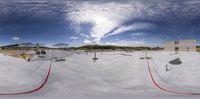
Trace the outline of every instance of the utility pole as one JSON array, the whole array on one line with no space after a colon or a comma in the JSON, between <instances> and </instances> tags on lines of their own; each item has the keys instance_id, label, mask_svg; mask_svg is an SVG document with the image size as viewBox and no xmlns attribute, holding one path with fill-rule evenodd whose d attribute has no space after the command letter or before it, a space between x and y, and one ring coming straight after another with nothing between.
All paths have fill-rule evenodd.
<instances>
[{"instance_id":1,"label":"utility pole","mask_svg":"<svg viewBox=\"0 0 200 99\"><path fill-rule=\"evenodd\" d=\"M39 44L40 43L35 44L37 45L37 49L39 52L39 47L40 49Z\"/></svg>"},{"instance_id":2,"label":"utility pole","mask_svg":"<svg viewBox=\"0 0 200 99\"><path fill-rule=\"evenodd\" d=\"M97 62L95 61L99 59L97 57L96 54L96 50L94 50L94 55L93 62Z\"/></svg>"},{"instance_id":3,"label":"utility pole","mask_svg":"<svg viewBox=\"0 0 200 99\"><path fill-rule=\"evenodd\" d=\"M97 50L92 48L94 52L93 62L96 62L98 60L96 52L96 51Z\"/></svg>"},{"instance_id":4,"label":"utility pole","mask_svg":"<svg viewBox=\"0 0 200 99\"><path fill-rule=\"evenodd\" d=\"M69 45L72 41L74 39L70 39L66 44L65 47L65 51Z\"/></svg>"}]
</instances>

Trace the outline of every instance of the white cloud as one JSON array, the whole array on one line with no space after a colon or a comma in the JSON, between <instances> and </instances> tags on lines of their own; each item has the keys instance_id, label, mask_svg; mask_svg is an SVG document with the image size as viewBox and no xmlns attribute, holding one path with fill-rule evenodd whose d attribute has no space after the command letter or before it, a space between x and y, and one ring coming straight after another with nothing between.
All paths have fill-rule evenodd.
<instances>
[{"instance_id":1,"label":"white cloud","mask_svg":"<svg viewBox=\"0 0 200 99\"><path fill-rule=\"evenodd\" d=\"M146 45L144 41L134 41L120 40L122 41L112 42L106 42L102 45L110 45L123 46L135 46L133 47L140 46L147 46L147 43Z\"/></svg>"},{"instance_id":2,"label":"white cloud","mask_svg":"<svg viewBox=\"0 0 200 99\"><path fill-rule=\"evenodd\" d=\"M85 44L91 44L93 42L90 40L86 39L82 42Z\"/></svg>"},{"instance_id":3,"label":"white cloud","mask_svg":"<svg viewBox=\"0 0 200 99\"><path fill-rule=\"evenodd\" d=\"M135 32L137 33L133 33L129 36L134 36L132 37L139 36L146 36L147 34L148 33L139 32Z\"/></svg>"},{"instance_id":4,"label":"white cloud","mask_svg":"<svg viewBox=\"0 0 200 99\"><path fill-rule=\"evenodd\" d=\"M70 2L65 3L72 8L68 9L66 9L66 16L67 20L71 20L73 25L76 29L76 30L80 30L79 29L75 27L79 27L82 24L87 23L92 24L92 27L89 32L88 39L90 38L93 42L100 43L102 38L106 36L116 35L117 34L122 33L126 31L130 31L140 29L147 29L151 27L151 24L147 23L148 24L143 23L139 25L138 23L132 25L126 26L121 26L130 20L133 22L135 21L139 21L141 20L149 22L162 22L166 24L170 24L175 25L182 23L187 23L187 21L194 19L198 17L199 17L200 12L198 4L195 4L196 2L184 1L180 4L178 3L174 3L163 0L150 1L146 2L145 0L127 0L123 1L117 0L110 0L110 2L106 2L92 1L88 0L90 1ZM112 33L110 34L107 34L112 31L117 28L119 28ZM181 21L184 20L184 22Z\"/></svg>"},{"instance_id":5,"label":"white cloud","mask_svg":"<svg viewBox=\"0 0 200 99\"><path fill-rule=\"evenodd\" d=\"M69 38L75 40L79 38L77 37L72 36L72 37Z\"/></svg>"},{"instance_id":6,"label":"white cloud","mask_svg":"<svg viewBox=\"0 0 200 99\"><path fill-rule=\"evenodd\" d=\"M89 38L89 36L84 34L85 33L80 33L80 35L86 38Z\"/></svg>"},{"instance_id":7,"label":"white cloud","mask_svg":"<svg viewBox=\"0 0 200 99\"><path fill-rule=\"evenodd\" d=\"M84 33L80 33L80 35L84 37L85 36Z\"/></svg>"},{"instance_id":8,"label":"white cloud","mask_svg":"<svg viewBox=\"0 0 200 99\"><path fill-rule=\"evenodd\" d=\"M16 41L20 40L20 37L12 37L11 39Z\"/></svg>"},{"instance_id":9,"label":"white cloud","mask_svg":"<svg viewBox=\"0 0 200 99\"><path fill-rule=\"evenodd\" d=\"M116 28L120 26L123 22L128 20L133 16L135 11L136 11L136 8L132 7L134 5L129 4L125 4L107 3L99 4L84 2L86 3L79 4L78 6L74 5L76 6L72 9L74 10L70 12L68 16L72 21L74 25L79 25L83 23L89 23L93 25L93 26L90 31L90 37L94 39L92 40L97 43L99 43L104 36L111 31Z\"/></svg>"},{"instance_id":10,"label":"white cloud","mask_svg":"<svg viewBox=\"0 0 200 99\"><path fill-rule=\"evenodd\" d=\"M154 28L156 26L154 24L150 23L145 23L137 22L133 24L128 26L122 26L117 29L111 33L107 35L106 36L106 37L119 34L129 31L133 31L142 29L142 30Z\"/></svg>"}]
</instances>

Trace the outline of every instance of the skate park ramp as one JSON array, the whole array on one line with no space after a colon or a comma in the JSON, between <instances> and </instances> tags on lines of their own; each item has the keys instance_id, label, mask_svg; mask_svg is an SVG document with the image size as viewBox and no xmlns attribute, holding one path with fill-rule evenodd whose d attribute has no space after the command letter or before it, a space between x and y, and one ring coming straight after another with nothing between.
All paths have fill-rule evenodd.
<instances>
[{"instance_id":1,"label":"skate park ramp","mask_svg":"<svg viewBox=\"0 0 200 99\"><path fill-rule=\"evenodd\" d=\"M48 67L50 63L49 61L45 61L41 62L37 61L32 62L28 62L23 59L16 58L9 56L1 54L0 55L0 93L11 93L20 92L26 90L28 90L34 88L40 84L44 78L48 69Z\"/></svg>"},{"instance_id":2,"label":"skate park ramp","mask_svg":"<svg viewBox=\"0 0 200 99\"><path fill-rule=\"evenodd\" d=\"M200 58L200 54L196 52L180 52L177 54L173 54L173 52L170 52L160 53L153 52L148 54L150 55L148 56L152 57L152 60L150 60L150 63L152 67L154 72L153 72L156 79L161 86L165 86L168 90L169 89L173 91L185 92L189 92L198 93L200 89L200 83L198 83L198 79L200 79L199 72L200 68L199 66L200 62L197 60ZM177 59L183 63L181 64L170 64L169 62L173 61L174 59L177 60ZM165 70L166 66L171 70L167 71ZM157 55L154 54L156 53Z\"/></svg>"},{"instance_id":3,"label":"skate park ramp","mask_svg":"<svg viewBox=\"0 0 200 99\"><path fill-rule=\"evenodd\" d=\"M55 49L54 53L54 57L52 58L57 59L66 59L64 58L69 57L74 54L78 52L73 51L75 52L65 51L56 51ZM47 53L44 55L38 55L31 61L43 61L48 60L46 61L51 60L52 56L52 51L51 50L47 50Z\"/></svg>"},{"instance_id":4,"label":"skate park ramp","mask_svg":"<svg viewBox=\"0 0 200 99\"><path fill-rule=\"evenodd\" d=\"M134 98L143 99L147 98L154 99L167 99L169 98L174 99L187 98L194 99L198 99L198 96L184 95L176 95L169 93L164 92L155 87L150 78L145 57L146 57L146 52L134 52L130 53L118 51L112 52L97 52L97 58L98 58L95 62L93 61L94 53L92 52L87 53L83 52L64 52L56 51L53 53L59 57L65 57L66 61L57 62L53 62L53 65L50 77L47 83L43 89L35 93L26 95L14 96L0 96L0 98L9 98L13 99L20 98L26 98L35 99L39 98L46 99L44 98L52 99L57 97L62 98L90 99L98 99L103 98L108 99L122 99L120 98L130 99ZM171 52L164 52L147 52L148 57L150 57L149 62L152 69L152 72L155 79L160 85L168 89L175 91L200 92L199 85L198 81L199 77L199 66L200 62L194 60L194 59L198 60L200 57L199 53L184 53L174 54ZM4 66L1 66L1 80L0 84L1 88L0 92L9 92L25 90L37 86L42 80L47 70L47 66L49 63L49 61L36 61L29 63L24 62L13 57L13 61L18 61L19 66L13 66L15 68L11 70ZM1 56L1 57L6 60L1 60L0 63L3 64L10 65L10 68L14 63L7 60L12 58L8 56ZM179 57L183 63L180 65L173 65L169 64L169 60L170 61ZM28 69L36 69L35 65L40 63L44 64L33 75ZM166 64L168 64L168 66L171 70L165 72ZM8 74L2 71L6 70L13 73L6 75L4 74ZM28 74L32 74L35 78L31 78ZM8 83L10 79L13 83ZM27 68L22 70L18 68ZM66 55L63 53L71 53ZM189 58L189 57L193 56L193 59Z\"/></svg>"}]
</instances>

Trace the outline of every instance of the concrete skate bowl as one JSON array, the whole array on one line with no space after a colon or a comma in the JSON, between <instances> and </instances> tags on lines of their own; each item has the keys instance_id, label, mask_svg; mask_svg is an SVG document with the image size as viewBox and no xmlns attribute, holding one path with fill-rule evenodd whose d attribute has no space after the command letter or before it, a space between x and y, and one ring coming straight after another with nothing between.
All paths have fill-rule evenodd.
<instances>
[{"instance_id":1,"label":"concrete skate bowl","mask_svg":"<svg viewBox=\"0 0 200 99\"><path fill-rule=\"evenodd\" d=\"M49 66L50 66L52 62L50 61L40 61L28 62L22 59L16 58L9 56L5 56L1 54L0 57L1 58L0 63L1 64L0 67L0 95L12 95L25 94L35 92L42 88L45 84L48 79L47 80L49 72L50 74L50 70Z\"/></svg>"},{"instance_id":2,"label":"concrete skate bowl","mask_svg":"<svg viewBox=\"0 0 200 99\"><path fill-rule=\"evenodd\" d=\"M111 86L122 89L132 90L133 91L137 91L152 90L153 88L151 82L148 77L148 71L146 67L146 62L145 60L141 60L140 58L145 56L145 53L139 52L134 52L136 53L132 53L131 52L132 56L124 56L119 54L117 55L113 55L103 54L99 56L99 60L96 62L95 63L95 67L96 67L99 74L104 81Z\"/></svg>"},{"instance_id":3,"label":"concrete skate bowl","mask_svg":"<svg viewBox=\"0 0 200 99\"><path fill-rule=\"evenodd\" d=\"M105 52L100 52L100 54L105 56L106 55L110 56L111 55L117 55L128 56L132 56L133 52L129 52L121 51L109 51L111 52L107 51L103 51Z\"/></svg>"},{"instance_id":4,"label":"concrete skate bowl","mask_svg":"<svg viewBox=\"0 0 200 99\"><path fill-rule=\"evenodd\" d=\"M64 51L54 50L54 57L52 57L56 60L62 59L66 59L67 57L71 57L70 56L75 54L75 52L71 51ZM48 50L46 55L38 56L32 60L35 61L43 61L47 60L47 61L51 60L51 58L52 54L50 50Z\"/></svg>"},{"instance_id":5,"label":"concrete skate bowl","mask_svg":"<svg viewBox=\"0 0 200 99\"><path fill-rule=\"evenodd\" d=\"M159 52L155 53L150 53L147 55L153 58L149 60L149 64L151 68L152 74L155 80L159 86L162 86L161 90L163 90L162 88L166 89L172 92L177 92L183 94L189 94L187 93L194 94L194 93L196 94L200 93L200 84L198 80L200 79L199 73L200 67L199 68L200 63L198 60L200 57L200 56L198 53L194 52L179 52L179 54L173 55L173 56L169 54L171 52ZM183 63L181 64L170 64L170 61L175 60L178 58L180 58L180 61ZM166 63L171 70L170 71L166 71L165 69L166 67Z\"/></svg>"}]
</instances>

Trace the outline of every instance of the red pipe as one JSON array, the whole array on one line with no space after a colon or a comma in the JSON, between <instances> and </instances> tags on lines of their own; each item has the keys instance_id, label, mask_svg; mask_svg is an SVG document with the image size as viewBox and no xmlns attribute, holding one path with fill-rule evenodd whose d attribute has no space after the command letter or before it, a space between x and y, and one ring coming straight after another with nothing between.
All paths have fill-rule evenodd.
<instances>
[{"instance_id":1,"label":"red pipe","mask_svg":"<svg viewBox=\"0 0 200 99\"><path fill-rule=\"evenodd\" d=\"M149 64L148 58L147 60L147 64L150 77L154 85L159 89L165 92L176 94L180 94L191 95L200 95L200 93L184 92L182 92L169 90L165 88L164 88L157 83L153 76L150 65ZM146 56L147 57L147 53Z\"/></svg>"},{"instance_id":2,"label":"red pipe","mask_svg":"<svg viewBox=\"0 0 200 99\"><path fill-rule=\"evenodd\" d=\"M0 95L6 95L4 96L8 95L6 96L13 95L21 95L34 93L40 90L46 85L51 73L52 63L53 62L52 59L49 67L48 70L46 77L44 81L41 85L36 88L29 91L20 92L12 93L0 93Z\"/></svg>"}]
</instances>

